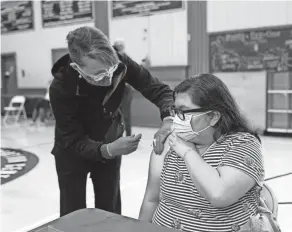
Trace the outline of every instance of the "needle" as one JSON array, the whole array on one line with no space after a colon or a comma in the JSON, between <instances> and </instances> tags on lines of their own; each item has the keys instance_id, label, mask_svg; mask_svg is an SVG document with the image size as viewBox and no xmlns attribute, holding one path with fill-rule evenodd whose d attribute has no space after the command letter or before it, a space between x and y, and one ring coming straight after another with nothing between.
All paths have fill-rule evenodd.
<instances>
[{"instance_id":1,"label":"needle","mask_svg":"<svg viewBox=\"0 0 292 232\"><path fill-rule=\"evenodd\" d=\"M143 143L141 144L148 145L149 145L149 139L148 141L146 140L139 139L141 140L139 141ZM150 148L151 147L154 145L152 144L150 144ZM153 140L153 143L154 143L155 140Z\"/></svg>"}]
</instances>

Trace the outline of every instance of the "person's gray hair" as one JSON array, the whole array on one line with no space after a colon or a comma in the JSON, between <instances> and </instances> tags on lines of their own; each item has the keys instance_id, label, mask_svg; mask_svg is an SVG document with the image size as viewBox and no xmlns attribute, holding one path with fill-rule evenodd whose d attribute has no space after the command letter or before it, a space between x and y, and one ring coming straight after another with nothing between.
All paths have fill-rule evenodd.
<instances>
[{"instance_id":1,"label":"person's gray hair","mask_svg":"<svg viewBox=\"0 0 292 232\"><path fill-rule=\"evenodd\" d=\"M118 61L118 57L116 52L109 41L106 35L100 30L96 28L87 26L83 26L76 29L68 33L66 38L67 40L69 53L72 61L82 66L81 58L84 56L94 59L96 59L108 65L115 65Z\"/></svg>"}]
</instances>

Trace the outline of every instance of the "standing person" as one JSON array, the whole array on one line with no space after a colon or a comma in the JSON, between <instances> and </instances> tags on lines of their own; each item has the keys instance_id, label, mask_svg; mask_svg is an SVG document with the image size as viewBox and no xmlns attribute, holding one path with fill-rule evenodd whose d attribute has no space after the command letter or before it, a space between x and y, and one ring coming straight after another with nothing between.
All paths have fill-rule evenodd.
<instances>
[{"instance_id":1,"label":"standing person","mask_svg":"<svg viewBox=\"0 0 292 232\"><path fill-rule=\"evenodd\" d=\"M147 99L159 107L163 121L161 129L156 133L154 145L155 151L159 155L163 150L164 143L171 130L172 122L169 109L173 106L173 92L169 87L150 75L148 71L133 61L125 54L120 54L116 52L105 35L99 29L84 26L76 29L67 35L69 53L58 60L51 69L54 79L50 87L50 97L52 109L56 120L55 135L55 141L52 153L55 157L56 168L60 191L60 216L64 215L79 209L86 208L86 188L87 176L89 172L93 183L95 198L95 207L108 211L121 214L120 175L121 156L131 153L136 150L142 134L122 137L121 117L118 110L123 94L126 82L142 93Z\"/></svg>"},{"instance_id":2,"label":"standing person","mask_svg":"<svg viewBox=\"0 0 292 232\"><path fill-rule=\"evenodd\" d=\"M48 87L46 93L44 97L38 100L33 110L32 117L32 125L36 125L36 122L39 117L41 123L44 124L45 122L46 117L47 113L50 109L50 102L49 93L49 89ZM51 82L52 81L49 81L49 85Z\"/></svg>"},{"instance_id":3,"label":"standing person","mask_svg":"<svg viewBox=\"0 0 292 232\"><path fill-rule=\"evenodd\" d=\"M131 115L131 105L133 97L133 91L132 87L128 84L126 83L123 97L121 103L120 107L121 111L126 134L126 136L130 136L132 134ZM120 39L117 39L114 43L114 47L118 52L118 53L122 55L125 54L125 45L124 40Z\"/></svg>"}]
</instances>

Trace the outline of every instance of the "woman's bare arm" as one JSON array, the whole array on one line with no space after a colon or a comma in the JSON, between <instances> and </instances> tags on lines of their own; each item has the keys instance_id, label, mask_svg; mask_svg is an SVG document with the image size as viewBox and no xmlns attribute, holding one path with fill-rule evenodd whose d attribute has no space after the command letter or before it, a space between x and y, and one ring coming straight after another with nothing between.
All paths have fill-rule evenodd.
<instances>
[{"instance_id":1,"label":"woman's bare arm","mask_svg":"<svg viewBox=\"0 0 292 232\"><path fill-rule=\"evenodd\" d=\"M164 164L164 160L166 155L169 150L168 139L165 143L165 146L164 150L161 155L157 155L152 151L149 165L148 178L146 190L144 196L143 202L140 211L139 218L140 220L144 220L150 222L152 222L152 218L155 211L157 207L159 202L160 184L160 177L162 169Z\"/></svg>"}]
</instances>

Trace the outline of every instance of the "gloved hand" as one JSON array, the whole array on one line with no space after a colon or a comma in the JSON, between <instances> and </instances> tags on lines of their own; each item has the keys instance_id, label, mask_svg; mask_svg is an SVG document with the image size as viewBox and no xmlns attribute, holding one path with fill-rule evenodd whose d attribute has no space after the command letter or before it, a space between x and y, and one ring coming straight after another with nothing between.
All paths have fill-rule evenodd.
<instances>
[{"instance_id":1,"label":"gloved hand","mask_svg":"<svg viewBox=\"0 0 292 232\"><path fill-rule=\"evenodd\" d=\"M168 118L163 120L163 123L161 127L158 132L154 135L154 143L153 141L154 150L155 154L161 155L160 154L163 152L164 148L164 144L166 140L171 133L172 132L173 120L172 118Z\"/></svg>"},{"instance_id":2,"label":"gloved hand","mask_svg":"<svg viewBox=\"0 0 292 232\"><path fill-rule=\"evenodd\" d=\"M109 156L113 157L117 156L130 154L136 150L139 144L140 140L142 136L143 135L139 134L137 136L133 135L125 137L122 137L109 144L105 145L107 146L107 150L109 154Z\"/></svg>"}]
</instances>

